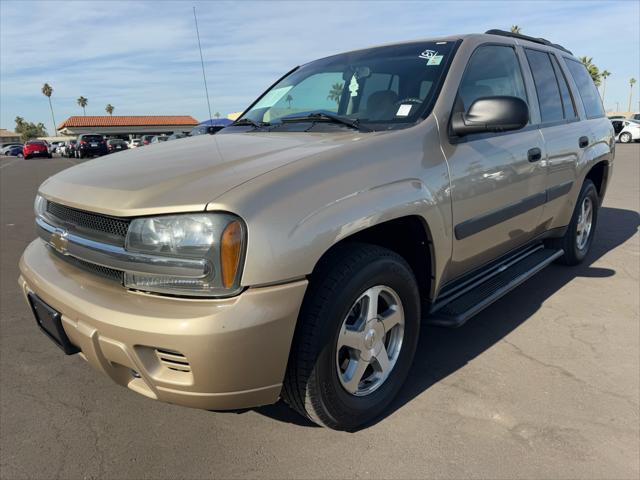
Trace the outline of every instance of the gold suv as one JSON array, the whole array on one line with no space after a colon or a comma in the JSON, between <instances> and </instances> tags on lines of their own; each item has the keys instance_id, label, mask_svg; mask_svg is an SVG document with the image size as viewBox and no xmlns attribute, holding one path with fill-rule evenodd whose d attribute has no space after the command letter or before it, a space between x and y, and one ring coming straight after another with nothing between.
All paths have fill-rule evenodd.
<instances>
[{"instance_id":1,"label":"gold suv","mask_svg":"<svg viewBox=\"0 0 640 480\"><path fill-rule=\"evenodd\" d=\"M41 328L67 355L76 353L118 383L152 399L206 409L237 409L272 403L282 397L294 409L319 424L338 429L355 430L379 417L404 383L417 347L421 321L454 328L555 260L572 265L584 260L592 243L599 209L612 171L614 135L590 75L568 50L544 40L493 30L483 34L456 36L376 47L327 57L293 69L258 98L235 123L214 135L201 135L119 153L72 167L43 182L34 203L39 237L27 247L20 262L22 288Z\"/></svg>"}]
</instances>

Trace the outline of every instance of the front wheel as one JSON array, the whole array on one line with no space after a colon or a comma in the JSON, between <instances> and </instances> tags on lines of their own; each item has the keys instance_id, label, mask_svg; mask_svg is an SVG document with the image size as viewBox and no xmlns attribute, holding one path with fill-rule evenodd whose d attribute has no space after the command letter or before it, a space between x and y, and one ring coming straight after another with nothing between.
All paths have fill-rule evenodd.
<instances>
[{"instance_id":1,"label":"front wheel","mask_svg":"<svg viewBox=\"0 0 640 480\"><path fill-rule=\"evenodd\" d=\"M419 332L420 305L418 287L412 271L404 259L392 251L373 245L353 243L339 247L324 259L314 273L302 307L287 369L283 392L284 399L291 407L317 424L339 430L354 430L370 422L380 415L397 394L407 375L415 353Z\"/></svg>"},{"instance_id":2,"label":"front wheel","mask_svg":"<svg viewBox=\"0 0 640 480\"><path fill-rule=\"evenodd\" d=\"M620 134L619 139L621 143L630 143L632 140L632 136L631 134L627 132L624 132Z\"/></svg>"},{"instance_id":3,"label":"front wheel","mask_svg":"<svg viewBox=\"0 0 640 480\"><path fill-rule=\"evenodd\" d=\"M588 253L592 243L596 227L599 210L599 198L597 190L591 180L586 179L583 185L574 210L571 221L563 238L553 239L549 241L550 246L556 248L562 248L565 254L558 261L567 265L576 265L582 262Z\"/></svg>"}]
</instances>

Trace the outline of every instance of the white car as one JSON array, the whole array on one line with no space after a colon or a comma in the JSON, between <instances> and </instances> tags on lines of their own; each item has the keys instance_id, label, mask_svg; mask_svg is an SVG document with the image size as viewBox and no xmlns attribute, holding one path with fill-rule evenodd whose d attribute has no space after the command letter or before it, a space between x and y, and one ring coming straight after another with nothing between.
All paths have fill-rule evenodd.
<instances>
[{"instance_id":1,"label":"white car","mask_svg":"<svg viewBox=\"0 0 640 480\"><path fill-rule=\"evenodd\" d=\"M612 122L616 136L617 140L622 143L628 143L640 140L640 121L629 119L622 120L613 120Z\"/></svg>"},{"instance_id":2,"label":"white car","mask_svg":"<svg viewBox=\"0 0 640 480\"><path fill-rule=\"evenodd\" d=\"M128 147L131 149L141 146L142 142L143 141L139 138L134 138L128 142Z\"/></svg>"}]
</instances>

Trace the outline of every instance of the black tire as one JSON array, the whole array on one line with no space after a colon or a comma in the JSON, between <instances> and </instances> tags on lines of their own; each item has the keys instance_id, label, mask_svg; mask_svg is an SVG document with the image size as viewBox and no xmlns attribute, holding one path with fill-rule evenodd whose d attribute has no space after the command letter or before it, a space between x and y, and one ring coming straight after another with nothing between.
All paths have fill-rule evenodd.
<instances>
[{"instance_id":1,"label":"black tire","mask_svg":"<svg viewBox=\"0 0 640 480\"><path fill-rule=\"evenodd\" d=\"M629 143L632 141L632 137L630 133L626 132L622 132L619 137L619 141L622 143Z\"/></svg>"},{"instance_id":2,"label":"black tire","mask_svg":"<svg viewBox=\"0 0 640 480\"><path fill-rule=\"evenodd\" d=\"M302 306L292 346L283 389L283 399L295 410L317 424L338 430L353 431L377 418L394 398L405 380L413 360L418 340L420 323L420 304L418 287L411 268L401 256L387 249L367 244L352 243L338 247L324 258L314 272ZM376 390L364 396L351 395L341 384L336 367L337 339L343 322L356 300L368 289L377 285L384 285L392 288L401 300L405 316L404 334L397 360L388 377Z\"/></svg>"},{"instance_id":3,"label":"black tire","mask_svg":"<svg viewBox=\"0 0 640 480\"><path fill-rule=\"evenodd\" d=\"M586 179L579 194L570 223L564 236L560 238L552 239L547 242L550 248L562 248L565 254L556 261L566 265L576 265L581 263L588 253L594 238L598 217L600 203L597 189L591 180ZM581 249L578 245L578 235L577 228L581 209L586 197L590 199L593 211L591 227L587 241Z\"/></svg>"}]
</instances>

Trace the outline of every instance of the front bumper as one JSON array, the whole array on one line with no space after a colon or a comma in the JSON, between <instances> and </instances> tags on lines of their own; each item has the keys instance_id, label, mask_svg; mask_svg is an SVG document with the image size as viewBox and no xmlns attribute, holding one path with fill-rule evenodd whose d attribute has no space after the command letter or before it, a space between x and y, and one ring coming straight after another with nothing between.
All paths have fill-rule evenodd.
<instances>
[{"instance_id":1,"label":"front bumper","mask_svg":"<svg viewBox=\"0 0 640 480\"><path fill-rule=\"evenodd\" d=\"M58 259L38 238L28 246L20 261L21 276L19 281L24 293L33 292L62 314L63 327L71 342L81 350L80 355L95 368L112 378L115 382L148 397L171 403L206 409L232 409L252 407L275 402L280 393L298 313L307 285L305 280L277 286L249 289L237 297L217 300L181 299L132 292L113 282L95 276Z\"/></svg>"}]
</instances>

